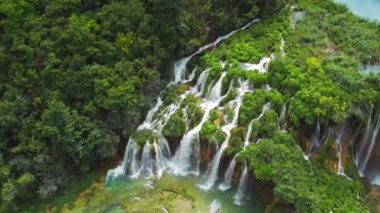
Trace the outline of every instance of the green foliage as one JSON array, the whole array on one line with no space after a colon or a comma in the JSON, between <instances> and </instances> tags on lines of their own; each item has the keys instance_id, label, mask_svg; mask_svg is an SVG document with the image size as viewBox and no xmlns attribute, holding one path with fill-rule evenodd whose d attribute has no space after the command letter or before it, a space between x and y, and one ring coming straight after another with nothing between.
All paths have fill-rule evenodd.
<instances>
[{"instance_id":1,"label":"green foliage","mask_svg":"<svg viewBox=\"0 0 380 213\"><path fill-rule=\"evenodd\" d=\"M253 122L251 137L257 140L259 139L271 137L278 128L277 122L278 116L278 115L275 111L271 110L267 110L263 115L258 121Z\"/></svg>"},{"instance_id":2,"label":"green foliage","mask_svg":"<svg viewBox=\"0 0 380 213\"><path fill-rule=\"evenodd\" d=\"M261 58L262 58L262 54L256 49L255 44L254 42L248 42L242 43L240 40L239 42L233 43L231 44L230 51L228 55L228 59L231 60L231 59L236 60L241 62L258 63Z\"/></svg>"},{"instance_id":3,"label":"green foliage","mask_svg":"<svg viewBox=\"0 0 380 213\"><path fill-rule=\"evenodd\" d=\"M288 134L276 132L272 138L268 139L263 139L257 144L249 146L245 153L249 160L251 167L254 169L256 177L262 180L268 180L275 183L274 193L282 202L295 204L296 212L323 212L332 210L336 212L354 211L357 212L366 212L366 207L356 199L357 190L361 190L360 183L356 181L351 182L342 177L328 173L319 167L313 166L313 173L311 166L304 160L300 151L295 145L294 139Z\"/></svg>"},{"instance_id":4,"label":"green foliage","mask_svg":"<svg viewBox=\"0 0 380 213\"><path fill-rule=\"evenodd\" d=\"M230 134L231 134L228 146L225 151L226 153L227 154L233 157L234 156L242 150L244 146L244 142L246 134L246 132L245 128L241 127L237 127L232 129Z\"/></svg>"},{"instance_id":5,"label":"green foliage","mask_svg":"<svg viewBox=\"0 0 380 213\"><path fill-rule=\"evenodd\" d=\"M240 109L239 118L239 124L244 125L248 125L249 122L253 119L258 117L262 111L263 107L269 100L267 96L268 92L266 90L262 89L258 89L254 91L254 92L246 94L244 97L243 102Z\"/></svg>"},{"instance_id":6,"label":"green foliage","mask_svg":"<svg viewBox=\"0 0 380 213\"><path fill-rule=\"evenodd\" d=\"M144 143L153 143L155 138L154 134L151 130L147 130L143 129L145 130L137 131L133 136L133 138L136 144L140 145L140 147L142 147L146 144Z\"/></svg>"},{"instance_id":7,"label":"green foliage","mask_svg":"<svg viewBox=\"0 0 380 213\"><path fill-rule=\"evenodd\" d=\"M181 108L185 109L187 116L189 120L189 124L190 128L192 128L197 124L199 123L202 118L204 113L202 109L199 105L199 100L194 94L190 94L185 98L181 104Z\"/></svg>"},{"instance_id":8,"label":"green foliage","mask_svg":"<svg viewBox=\"0 0 380 213\"><path fill-rule=\"evenodd\" d=\"M163 131L163 135L168 138L174 138L172 137L179 138L185 133L186 129L186 124L184 120L183 113L182 113L179 111L176 112L176 113L172 115L166 125L164 126Z\"/></svg>"},{"instance_id":9,"label":"green foliage","mask_svg":"<svg viewBox=\"0 0 380 213\"><path fill-rule=\"evenodd\" d=\"M226 76L229 81L240 77L241 78L247 79L252 83L255 88L259 88L269 83L269 81L266 74L260 72L255 70L254 71L241 69L239 64L231 64L233 65L229 66L227 76Z\"/></svg>"},{"instance_id":10,"label":"green foliage","mask_svg":"<svg viewBox=\"0 0 380 213\"><path fill-rule=\"evenodd\" d=\"M213 124L211 121L207 121L202 127L199 135L201 141L207 142L215 144L220 144L225 140L226 136L226 135L221 129L218 125Z\"/></svg>"}]
</instances>

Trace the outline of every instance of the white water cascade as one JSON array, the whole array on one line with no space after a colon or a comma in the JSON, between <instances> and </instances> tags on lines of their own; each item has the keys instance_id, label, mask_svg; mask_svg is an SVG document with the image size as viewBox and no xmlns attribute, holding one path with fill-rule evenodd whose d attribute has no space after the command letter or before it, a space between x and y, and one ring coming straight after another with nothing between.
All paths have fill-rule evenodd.
<instances>
[{"instance_id":1,"label":"white water cascade","mask_svg":"<svg viewBox=\"0 0 380 213\"><path fill-rule=\"evenodd\" d=\"M218 43L228 38L237 32L245 29L252 24L259 20L254 20L243 27L217 39L217 40L198 49L195 53L176 62L174 68L174 79L168 84L166 88L178 85L179 84L195 82L193 86L190 86L174 103L166 104L163 102L164 96L158 97L156 103L152 109L148 112L144 121L137 129L136 135L143 131L150 131L153 137L142 144L137 138L130 137L125 150L123 161L114 169L108 171L106 179L106 184L111 180L122 175L127 175L132 178L150 178L154 176L160 179L165 170L175 175L184 176L192 174L199 175L200 171L201 148L199 138L199 133L204 123L208 121L211 110L216 108L223 109L220 104L227 96L232 87L233 83L231 82L229 90L226 94L222 95L223 87L223 81L227 75L226 71L222 72L219 79L208 79L210 74L210 68L200 72L195 67L189 75L186 66L192 58L207 49L215 47ZM237 88L238 95L232 100L227 103L234 114L227 117L225 125L221 127L222 131L226 134L226 138L218 148L206 174L207 179L204 184L199 187L204 190L210 190L215 184L218 179L218 172L222 156L224 151L228 145L231 134L231 130L237 126L240 108L245 94L252 91L251 87L248 80L238 79L239 85ZM176 151L171 154L168 142L162 134L164 128L170 119L180 109L186 124L185 133L182 138ZM189 122L190 116L187 112L188 108L184 108L180 105L188 95L193 95L200 99L199 106L202 109L203 115L199 122L194 126L190 126ZM274 56L273 54L269 57L262 58L258 64L241 64L245 70L257 70L264 73L268 72L268 65ZM238 190L234 197L235 203L241 205L244 194L244 188L248 178L248 167L246 166L240 178ZM229 189L237 162L232 159L225 173L224 182L217 187L222 191ZM256 118L251 121L244 144L244 148L249 144L249 140L252 130L252 124L263 116L265 112L270 107L269 103L264 105L261 114ZM219 203L215 201L210 206L210 211L216 212L221 208ZM221 62L223 70L227 62Z\"/></svg>"},{"instance_id":2,"label":"white water cascade","mask_svg":"<svg viewBox=\"0 0 380 213\"><path fill-rule=\"evenodd\" d=\"M380 124L380 115L379 115L376 122L373 127L372 130L372 134L367 134L369 131L366 132L366 138L369 142L369 143L364 156L360 156L359 162L359 173L362 177L367 167L368 161L371 155L376 142L376 139L379 132Z\"/></svg>"},{"instance_id":3,"label":"white water cascade","mask_svg":"<svg viewBox=\"0 0 380 213\"><path fill-rule=\"evenodd\" d=\"M248 176L248 168L249 167L245 166L244 170L240 178L239 183L238 189L236 193L233 198L234 198L234 203L239 206L242 205L242 200L244 196L246 184Z\"/></svg>"},{"instance_id":4,"label":"white water cascade","mask_svg":"<svg viewBox=\"0 0 380 213\"><path fill-rule=\"evenodd\" d=\"M278 130L286 128L286 122L287 124L286 117L286 111L287 109L286 104L284 104L280 115L278 118L277 122L278 126ZM281 121L283 121L283 124L281 124Z\"/></svg>"},{"instance_id":5,"label":"white water cascade","mask_svg":"<svg viewBox=\"0 0 380 213\"><path fill-rule=\"evenodd\" d=\"M144 121L138 128L137 130L140 131L138 130L148 129L152 128L153 117L158 111L163 104L163 102L159 96L157 99L156 105L148 112L148 113L145 120Z\"/></svg>"},{"instance_id":6,"label":"white water cascade","mask_svg":"<svg viewBox=\"0 0 380 213\"><path fill-rule=\"evenodd\" d=\"M359 174L362 178L364 175L359 167L359 163L360 159L362 159L363 154L365 151L365 150L369 136L371 132L371 127L372 119L371 121L372 115L373 114L369 114L367 122L367 124L364 136L361 139L359 148L357 151L355 156L354 157L354 161L358 168L358 170Z\"/></svg>"},{"instance_id":7,"label":"white water cascade","mask_svg":"<svg viewBox=\"0 0 380 213\"><path fill-rule=\"evenodd\" d=\"M224 191L228 190L231 186L232 177L233 175L236 163L237 163L235 159L232 159L232 160L229 165L225 173L225 178L223 183L218 186L218 189L222 191Z\"/></svg>"},{"instance_id":8,"label":"white water cascade","mask_svg":"<svg viewBox=\"0 0 380 213\"><path fill-rule=\"evenodd\" d=\"M307 156L308 159L312 156L320 145L321 143L320 134L321 132L320 127L320 123L318 118L315 130L312 137L312 142L310 146L309 152Z\"/></svg>"},{"instance_id":9,"label":"white water cascade","mask_svg":"<svg viewBox=\"0 0 380 213\"><path fill-rule=\"evenodd\" d=\"M173 158L169 164L170 169L175 175L179 175L184 176L188 175L192 166L190 158L194 150L191 147L194 141L198 141L195 143L199 143L199 133L204 123L208 120L209 116L211 110L218 106L220 102L224 97L221 96L222 82L227 72L223 72L220 77L218 81L212 89L207 98L202 100L200 104L201 108L204 110L204 114L200 122L192 129L186 133L181 140L180 145L175 154Z\"/></svg>"},{"instance_id":10,"label":"white water cascade","mask_svg":"<svg viewBox=\"0 0 380 213\"><path fill-rule=\"evenodd\" d=\"M380 186L380 173L376 174L378 175L374 175L376 176L372 179L371 184L378 186Z\"/></svg>"},{"instance_id":11,"label":"white water cascade","mask_svg":"<svg viewBox=\"0 0 380 213\"><path fill-rule=\"evenodd\" d=\"M175 80L168 84L178 83L184 80L186 68L187 63L191 60L191 58L201 53L205 50L215 46L222 41L229 38L230 37L236 33L243 30L247 28L254 23L258 22L260 20L256 19L250 22L241 28L233 31L223 36L218 37L215 41L199 48L198 50L189 56L182 59L176 62L174 67L175 69L174 75L174 79Z\"/></svg>"},{"instance_id":12,"label":"white water cascade","mask_svg":"<svg viewBox=\"0 0 380 213\"><path fill-rule=\"evenodd\" d=\"M241 87L237 88L238 94L237 98L229 103L231 107L231 105L235 105L233 117L231 122L226 124L222 127L222 131L228 136L226 138L220 147L217 153L214 157L211 163L211 166L208 171L208 177L207 181L203 184L199 185L200 188L207 191L211 189L215 183L218 177L218 171L221 158L223 154L223 151L227 148L228 144L231 134L231 130L235 127L237 126L238 118L240 107L242 103L244 94L249 91L251 91L249 88L249 83L247 80L243 82L240 78L239 81L240 86Z\"/></svg>"},{"instance_id":13,"label":"white water cascade","mask_svg":"<svg viewBox=\"0 0 380 213\"><path fill-rule=\"evenodd\" d=\"M284 57L286 54L285 50L284 49L285 45L285 41L283 37L283 35L281 35L280 51L280 57Z\"/></svg>"},{"instance_id":14,"label":"white water cascade","mask_svg":"<svg viewBox=\"0 0 380 213\"><path fill-rule=\"evenodd\" d=\"M219 211L222 207L222 206L221 202L215 199L215 200L212 201L210 205L210 213L215 213L219 212Z\"/></svg>"},{"instance_id":15,"label":"white water cascade","mask_svg":"<svg viewBox=\"0 0 380 213\"><path fill-rule=\"evenodd\" d=\"M351 178L350 178L345 174L344 169L342 163L343 145L343 136L346 129L346 122L342 123L344 124L341 124L338 130L337 136L335 140L336 144L337 144L338 154L338 165L337 174L343 176L344 176L349 180L351 180Z\"/></svg>"}]
</instances>

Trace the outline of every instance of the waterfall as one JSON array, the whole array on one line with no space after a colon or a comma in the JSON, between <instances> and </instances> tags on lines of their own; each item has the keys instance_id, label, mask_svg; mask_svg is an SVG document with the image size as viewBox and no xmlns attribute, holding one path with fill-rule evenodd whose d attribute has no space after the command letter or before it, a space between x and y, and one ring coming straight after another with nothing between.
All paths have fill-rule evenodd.
<instances>
[{"instance_id":1,"label":"waterfall","mask_svg":"<svg viewBox=\"0 0 380 213\"><path fill-rule=\"evenodd\" d=\"M207 97L208 101L218 101L221 96L222 86L222 82L226 74L226 72L223 72L219 79L215 85L211 90Z\"/></svg>"},{"instance_id":2,"label":"waterfall","mask_svg":"<svg viewBox=\"0 0 380 213\"><path fill-rule=\"evenodd\" d=\"M153 117L158 111L161 106L162 106L163 102L159 96L157 99L156 105L148 112L148 113L145 120L137 129L138 131L141 130L146 129L150 129L152 127Z\"/></svg>"},{"instance_id":3,"label":"waterfall","mask_svg":"<svg viewBox=\"0 0 380 213\"><path fill-rule=\"evenodd\" d=\"M180 145L175 154L169 165L173 173L176 175L186 176L188 174L191 167L191 160L190 158L192 154L193 150L191 147L194 140L198 139L199 135L199 131L200 131L204 123L208 120L210 111L214 108L218 106L223 97L221 97L222 83L223 79L227 72L223 72L218 81L212 89L206 100L205 98L201 104L200 104L203 110L204 110L204 114L201 120L198 125L186 133L181 140Z\"/></svg>"},{"instance_id":4,"label":"waterfall","mask_svg":"<svg viewBox=\"0 0 380 213\"><path fill-rule=\"evenodd\" d=\"M213 42L201 47L194 53L189 56L182 59L176 62L174 68L174 81L169 84L178 83L184 80L186 68L187 63L191 60L191 58L201 53L205 50L215 46L222 41L229 38L230 37L236 33L247 28L254 23L258 22L260 20L256 19L247 24L241 28L233 31L225 35L219 37Z\"/></svg>"},{"instance_id":5,"label":"waterfall","mask_svg":"<svg viewBox=\"0 0 380 213\"><path fill-rule=\"evenodd\" d=\"M219 201L215 199L215 200L212 201L210 205L210 213L216 213L220 211L218 210L220 210L222 206L221 202L219 202Z\"/></svg>"},{"instance_id":6,"label":"waterfall","mask_svg":"<svg viewBox=\"0 0 380 213\"><path fill-rule=\"evenodd\" d=\"M138 172L137 173L132 175L131 177L133 178L137 178L141 174L145 176L145 177L149 177L153 176L153 160L151 157L151 145L149 141L147 141L144 146L143 149L143 153L141 159L141 166Z\"/></svg>"},{"instance_id":7,"label":"waterfall","mask_svg":"<svg viewBox=\"0 0 380 213\"><path fill-rule=\"evenodd\" d=\"M201 96L203 95L206 84L207 79L209 74L209 69L201 73L197 81L197 86L198 90L197 92L197 96Z\"/></svg>"},{"instance_id":8,"label":"waterfall","mask_svg":"<svg viewBox=\"0 0 380 213\"><path fill-rule=\"evenodd\" d=\"M124 174L128 163L131 161L134 151L135 147L134 149L135 144L132 138L129 138L129 140L127 146L125 150L124 157L122 163L115 168L108 171L107 174L105 182L106 185L112 180Z\"/></svg>"},{"instance_id":9,"label":"waterfall","mask_svg":"<svg viewBox=\"0 0 380 213\"><path fill-rule=\"evenodd\" d=\"M343 149L342 138L346 129L346 122L343 122L343 124L341 124L338 130L337 136L335 140L336 144L337 144L338 152L338 165L337 174L343 176L344 176L349 180L351 181L352 179L347 176L344 171L344 169L342 165L342 155Z\"/></svg>"},{"instance_id":10,"label":"waterfall","mask_svg":"<svg viewBox=\"0 0 380 213\"><path fill-rule=\"evenodd\" d=\"M380 126L380 115L379 115L376 123L373 129L372 134L370 138L370 142L363 160L359 163L359 170L361 174L365 174L364 173L367 167L368 161L372 153L374 146L376 142L376 140Z\"/></svg>"},{"instance_id":11,"label":"waterfall","mask_svg":"<svg viewBox=\"0 0 380 213\"><path fill-rule=\"evenodd\" d=\"M252 127L253 123L257 120L255 119L251 119L253 120L249 123L248 128L248 130L246 135L244 145L244 149L249 145L250 141L249 141L252 130Z\"/></svg>"},{"instance_id":12,"label":"waterfall","mask_svg":"<svg viewBox=\"0 0 380 213\"><path fill-rule=\"evenodd\" d=\"M198 136L196 140L193 152L193 157L194 155L193 161L193 165L195 165L194 171L192 173L196 176L198 176L200 173L200 162L201 158L200 151L201 147L200 149L200 144L199 135L196 136Z\"/></svg>"},{"instance_id":13,"label":"waterfall","mask_svg":"<svg viewBox=\"0 0 380 213\"><path fill-rule=\"evenodd\" d=\"M258 64L242 63L241 62L239 63L241 68L247 70L256 70L262 73L266 73L268 70L268 66L270 62L274 56L272 54L270 57L266 57L262 58Z\"/></svg>"},{"instance_id":14,"label":"waterfall","mask_svg":"<svg viewBox=\"0 0 380 213\"><path fill-rule=\"evenodd\" d=\"M207 191L211 189L215 183L218 177L218 170L220 162L223 152L228 145L229 140L231 135L231 131L237 124L240 107L241 106L243 97L245 93L249 91L248 82L249 81L244 81L244 82L239 79L240 86L238 89L238 97L234 100L229 103L232 104L236 104L232 121L228 123L222 127L222 131L228 136L226 138L218 150L217 154L214 157L211 163L211 167L208 171L208 177L207 181L203 184L199 185L200 188Z\"/></svg>"},{"instance_id":15,"label":"waterfall","mask_svg":"<svg viewBox=\"0 0 380 213\"><path fill-rule=\"evenodd\" d=\"M285 41L283 37L283 35L281 35L280 51L280 56L283 57L286 55L284 48L285 46Z\"/></svg>"},{"instance_id":16,"label":"waterfall","mask_svg":"<svg viewBox=\"0 0 380 213\"><path fill-rule=\"evenodd\" d=\"M248 168L249 167L245 166L244 170L240 178L239 183L238 189L236 193L233 198L234 198L234 203L239 206L242 205L242 200L245 192L246 184L248 176Z\"/></svg>"},{"instance_id":17,"label":"waterfall","mask_svg":"<svg viewBox=\"0 0 380 213\"><path fill-rule=\"evenodd\" d=\"M286 127L286 104L284 104L280 115L278 118L278 130L283 129ZM285 122L281 125L280 121L281 123L281 121Z\"/></svg>"},{"instance_id":18,"label":"waterfall","mask_svg":"<svg viewBox=\"0 0 380 213\"><path fill-rule=\"evenodd\" d=\"M380 173L376 174L378 175L374 175L376 176L372 179L371 184L378 186L380 186Z\"/></svg>"},{"instance_id":19,"label":"waterfall","mask_svg":"<svg viewBox=\"0 0 380 213\"><path fill-rule=\"evenodd\" d=\"M252 120L249 124L247 133L245 139L244 145L244 149L249 145L250 141L249 141L252 130L252 127L253 123L261 119L262 117L265 113L270 107L270 103L266 103L263 107L261 112L259 116L256 118L252 119Z\"/></svg>"},{"instance_id":20,"label":"waterfall","mask_svg":"<svg viewBox=\"0 0 380 213\"><path fill-rule=\"evenodd\" d=\"M312 145L311 143L308 155L308 158L313 155L320 145L321 141L320 136L320 123L319 118L318 118L315 130L312 137Z\"/></svg>"},{"instance_id":21,"label":"waterfall","mask_svg":"<svg viewBox=\"0 0 380 213\"><path fill-rule=\"evenodd\" d=\"M143 145L136 144L132 136L130 137L125 150L123 161L115 168L107 171L106 184L111 180L119 176L126 174L133 178L137 178L141 176L149 177L155 175L159 178L168 166L174 174L185 175L191 172L194 174L199 174L200 151L199 136L198 134L202 126L208 119L210 111L218 106L220 102L225 96L221 97L222 85L223 80L227 72L222 72L221 76L214 86L210 85L206 98L201 101L200 106L204 112L201 122L197 126L192 129L186 129L186 133L182 139L179 147L172 158L168 143L162 135L162 131L164 127L170 119L172 115L180 109L181 103L189 94L193 94L198 97L202 97L207 86L206 84L210 69L207 69L200 74L195 85L187 90L184 94L180 95L179 100L166 106L164 104L161 95L165 90L162 91L157 99L155 106L149 110L143 123L137 127L137 131L146 130L152 131L154 135L153 141L148 141ZM214 47L220 42L230 37L237 32L245 29L257 21L257 19L250 22L244 26L225 35L219 37L213 42L201 47L194 53L178 61L174 65L174 79L168 83L166 88L182 83L190 82L194 80L197 68L194 68L186 80L186 67L190 60L195 56L210 48ZM226 66L224 61L222 66ZM189 170L194 168L194 172Z\"/></svg>"},{"instance_id":22,"label":"waterfall","mask_svg":"<svg viewBox=\"0 0 380 213\"><path fill-rule=\"evenodd\" d=\"M363 154L365 151L365 147L366 149L368 139L371 132L372 120L372 114L370 113L368 117L368 119L366 128L364 136L361 140L359 144L359 148L356 154L355 158L356 164L359 170L359 174L362 178L364 175L359 167L359 161L363 158Z\"/></svg>"},{"instance_id":23,"label":"waterfall","mask_svg":"<svg viewBox=\"0 0 380 213\"><path fill-rule=\"evenodd\" d=\"M338 169L337 174L340 175L345 175L343 166L342 165L342 153L343 149L342 144L342 138L345 128L346 124L344 123L339 129L336 140L335 141L337 145L338 151Z\"/></svg>"},{"instance_id":24,"label":"waterfall","mask_svg":"<svg viewBox=\"0 0 380 213\"><path fill-rule=\"evenodd\" d=\"M236 163L236 160L234 159L233 158L229 165L227 171L226 169L224 181L223 183L219 185L218 189L222 191L228 190L231 186L231 184L232 178Z\"/></svg>"},{"instance_id":25,"label":"waterfall","mask_svg":"<svg viewBox=\"0 0 380 213\"><path fill-rule=\"evenodd\" d=\"M156 176L159 180L161 177L163 172L166 168L168 160L171 156L170 149L167 140L163 137L161 137L158 143L156 142L153 143L153 144L155 151L155 156Z\"/></svg>"}]
</instances>

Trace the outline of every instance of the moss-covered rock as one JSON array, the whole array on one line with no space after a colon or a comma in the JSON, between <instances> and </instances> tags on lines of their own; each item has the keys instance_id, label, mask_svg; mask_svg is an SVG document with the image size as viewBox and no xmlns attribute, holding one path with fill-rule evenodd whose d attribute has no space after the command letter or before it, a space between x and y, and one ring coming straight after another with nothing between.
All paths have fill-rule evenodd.
<instances>
[{"instance_id":1,"label":"moss-covered rock","mask_svg":"<svg viewBox=\"0 0 380 213\"><path fill-rule=\"evenodd\" d=\"M167 138L179 138L185 133L186 129L186 124L183 116L183 112L180 110L179 110L171 116L171 117L163 129L163 135Z\"/></svg>"},{"instance_id":2,"label":"moss-covered rock","mask_svg":"<svg viewBox=\"0 0 380 213\"><path fill-rule=\"evenodd\" d=\"M244 142L246 133L246 129L243 127L236 127L231 130L231 134L228 146L225 151L227 155L232 156L234 156L243 149L244 145Z\"/></svg>"},{"instance_id":3,"label":"moss-covered rock","mask_svg":"<svg viewBox=\"0 0 380 213\"><path fill-rule=\"evenodd\" d=\"M226 134L223 132L219 126L215 124L210 121L207 121L202 127L200 133L200 140L204 142L207 142L212 143L217 145L222 143L226 138Z\"/></svg>"},{"instance_id":4,"label":"moss-covered rock","mask_svg":"<svg viewBox=\"0 0 380 213\"><path fill-rule=\"evenodd\" d=\"M189 120L189 124L190 128L192 128L199 123L203 116L204 112L202 109L199 105L199 98L198 98L193 94L189 94L183 101L181 104L181 108L186 110L187 116Z\"/></svg>"},{"instance_id":5,"label":"moss-covered rock","mask_svg":"<svg viewBox=\"0 0 380 213\"><path fill-rule=\"evenodd\" d=\"M138 145L142 147L146 142L148 142L153 143L156 136L155 135L151 130L143 129L145 130L137 131L133 136L134 140Z\"/></svg>"}]
</instances>

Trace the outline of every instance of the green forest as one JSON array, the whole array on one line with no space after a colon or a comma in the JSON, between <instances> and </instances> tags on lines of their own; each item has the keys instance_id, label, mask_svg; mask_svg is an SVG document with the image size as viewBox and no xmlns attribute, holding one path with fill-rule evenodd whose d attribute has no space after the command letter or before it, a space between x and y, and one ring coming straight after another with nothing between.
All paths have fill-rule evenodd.
<instances>
[{"instance_id":1,"label":"green forest","mask_svg":"<svg viewBox=\"0 0 380 213\"><path fill-rule=\"evenodd\" d=\"M245 212L380 212L380 188L373 183L379 178L380 142L380 72L364 72L367 66L380 67L380 22L357 17L346 6L328 0L60 0L1 0L0 8L0 212L205 212ZM237 188L234 205L224 204L231 196L215 188L210 193L193 186L206 181L193 169L194 164L209 182L215 173L219 182L227 181L228 168L233 168L228 182ZM117 164L123 165L124 176L128 176L136 163L140 168L138 178L131 183L118 177L108 183L108 178ZM173 81L179 60L191 55L185 66L181 81ZM241 186L252 189L255 195L250 199L239 198ZM177 175L176 163L191 161L191 169L182 165ZM140 187L144 182L144 174L151 179L147 187ZM181 179L173 176L199 177L195 180ZM234 32L219 43L218 37ZM205 50L196 52L201 47L210 43ZM186 147L186 136L192 139ZM220 183L214 180L211 187Z\"/></svg>"}]
</instances>

